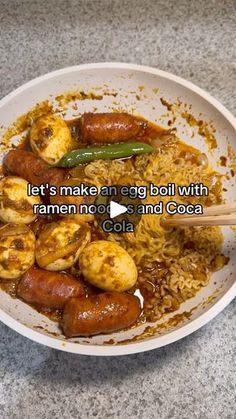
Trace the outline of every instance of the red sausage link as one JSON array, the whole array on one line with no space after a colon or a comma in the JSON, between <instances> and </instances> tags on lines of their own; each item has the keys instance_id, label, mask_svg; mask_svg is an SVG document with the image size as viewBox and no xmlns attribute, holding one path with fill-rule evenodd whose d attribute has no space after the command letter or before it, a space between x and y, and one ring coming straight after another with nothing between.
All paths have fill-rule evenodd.
<instances>
[{"instance_id":1,"label":"red sausage link","mask_svg":"<svg viewBox=\"0 0 236 419\"><path fill-rule=\"evenodd\" d=\"M57 182L63 181L67 173L65 169L51 167L40 158L36 156L31 152L18 149L20 150L12 150L5 156L3 164L4 169L5 173L9 173L23 178L34 185L38 185L48 183L53 185Z\"/></svg>"},{"instance_id":2,"label":"red sausage link","mask_svg":"<svg viewBox=\"0 0 236 419\"><path fill-rule=\"evenodd\" d=\"M96 334L113 332L130 326L136 322L140 315L141 311L140 302L138 298L130 294L114 292L107 292L96 295L91 295L87 297L69 299L65 305L62 321L62 326L64 333L67 337L84 336L91 336Z\"/></svg>"},{"instance_id":3,"label":"red sausage link","mask_svg":"<svg viewBox=\"0 0 236 419\"><path fill-rule=\"evenodd\" d=\"M56 309L62 309L69 298L84 296L85 292L82 283L69 274L48 271L32 267L23 276L20 281L17 288L17 295L25 301L36 305L43 308Z\"/></svg>"},{"instance_id":4,"label":"red sausage link","mask_svg":"<svg viewBox=\"0 0 236 419\"><path fill-rule=\"evenodd\" d=\"M140 140L144 141L156 137L162 130L152 126L149 122L144 119L136 117L127 113L84 113L80 120L80 140L86 144L99 143L110 143L123 142L131 140Z\"/></svg>"}]
</instances>

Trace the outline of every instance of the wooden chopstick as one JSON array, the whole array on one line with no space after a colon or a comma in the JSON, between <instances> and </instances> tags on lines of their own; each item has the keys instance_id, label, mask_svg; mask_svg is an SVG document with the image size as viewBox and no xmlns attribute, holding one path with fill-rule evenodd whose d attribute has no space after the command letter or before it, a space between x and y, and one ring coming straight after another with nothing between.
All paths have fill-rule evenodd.
<instances>
[{"instance_id":1,"label":"wooden chopstick","mask_svg":"<svg viewBox=\"0 0 236 419\"><path fill-rule=\"evenodd\" d=\"M163 222L164 225L169 226L201 226L232 225L236 225L236 202L225 204L219 205L215 205L211 207L204 208L204 214L198 215L188 215L190 216L182 215L176 215L166 218Z\"/></svg>"},{"instance_id":2,"label":"wooden chopstick","mask_svg":"<svg viewBox=\"0 0 236 419\"><path fill-rule=\"evenodd\" d=\"M164 222L164 225L169 226L201 226L232 225L236 225L236 214L228 214L230 215L208 216L193 216L177 218L171 217L173 218L166 218Z\"/></svg>"},{"instance_id":3,"label":"wooden chopstick","mask_svg":"<svg viewBox=\"0 0 236 419\"><path fill-rule=\"evenodd\" d=\"M175 215L171 218L181 218L200 217L213 215L217 215L228 214L236 212L236 202L231 202L233 203L222 204L204 208L204 214L201 214L197 216L195 215L190 215L186 217L186 215L182 215L178 214Z\"/></svg>"}]
</instances>

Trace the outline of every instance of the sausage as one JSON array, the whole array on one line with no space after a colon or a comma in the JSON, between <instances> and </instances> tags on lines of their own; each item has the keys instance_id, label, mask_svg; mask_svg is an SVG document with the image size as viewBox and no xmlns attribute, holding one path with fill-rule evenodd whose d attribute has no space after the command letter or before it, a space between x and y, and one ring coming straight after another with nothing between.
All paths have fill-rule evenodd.
<instances>
[{"instance_id":1,"label":"sausage","mask_svg":"<svg viewBox=\"0 0 236 419\"><path fill-rule=\"evenodd\" d=\"M62 309L69 298L84 296L85 292L83 284L72 276L68 274L49 271L33 267L32 267L22 277L17 287L17 295L25 301L36 305L42 308L57 309Z\"/></svg>"},{"instance_id":2,"label":"sausage","mask_svg":"<svg viewBox=\"0 0 236 419\"><path fill-rule=\"evenodd\" d=\"M3 163L4 173L10 173L23 178L32 184L37 185L48 183L52 185L58 182L63 181L67 174L67 170L61 168L57 168L51 167L40 158L34 155L32 152L24 150L18 149L20 150L11 150L5 157Z\"/></svg>"},{"instance_id":3,"label":"sausage","mask_svg":"<svg viewBox=\"0 0 236 419\"><path fill-rule=\"evenodd\" d=\"M133 140L148 141L148 139L157 137L160 132L164 130L155 126L144 119L125 113L84 113L80 119L80 127L78 131L79 133L80 141L86 144L99 143L110 143L123 142Z\"/></svg>"},{"instance_id":4,"label":"sausage","mask_svg":"<svg viewBox=\"0 0 236 419\"><path fill-rule=\"evenodd\" d=\"M140 300L135 296L129 294L114 292L107 292L86 297L69 299L65 305L61 324L64 333L66 337L85 336L91 336L96 334L113 332L131 326L138 319L141 312Z\"/></svg>"}]
</instances>

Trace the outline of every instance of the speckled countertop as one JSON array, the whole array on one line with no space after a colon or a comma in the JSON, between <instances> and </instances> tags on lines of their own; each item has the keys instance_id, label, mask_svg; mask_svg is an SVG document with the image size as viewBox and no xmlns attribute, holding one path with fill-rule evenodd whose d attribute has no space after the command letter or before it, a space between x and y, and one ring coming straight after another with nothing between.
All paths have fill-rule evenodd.
<instances>
[{"instance_id":1,"label":"speckled countertop","mask_svg":"<svg viewBox=\"0 0 236 419\"><path fill-rule=\"evenodd\" d=\"M235 417L235 315L236 303L232 302L220 315L199 331L177 343L148 353L115 358L95 358L58 352L29 341L1 324L0 359L0 417L6 419L81 418L124 418L229 419ZM145 64L169 71L188 79L209 91L235 114L236 58L235 40L236 24L236 1L143 0L133 1L105 0L63 1L59 0L35 1L0 0L0 93L1 97L30 79L52 70L81 63L105 61L121 61Z\"/></svg>"}]
</instances>

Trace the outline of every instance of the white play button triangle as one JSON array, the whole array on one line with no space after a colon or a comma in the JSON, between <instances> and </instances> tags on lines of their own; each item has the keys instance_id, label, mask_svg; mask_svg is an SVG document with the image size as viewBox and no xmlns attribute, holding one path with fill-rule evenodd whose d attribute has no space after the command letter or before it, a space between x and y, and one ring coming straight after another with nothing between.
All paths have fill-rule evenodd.
<instances>
[{"instance_id":1,"label":"white play button triangle","mask_svg":"<svg viewBox=\"0 0 236 419\"><path fill-rule=\"evenodd\" d=\"M119 204L114 201L110 201L110 218L114 218L122 214L127 212L127 207Z\"/></svg>"}]
</instances>

